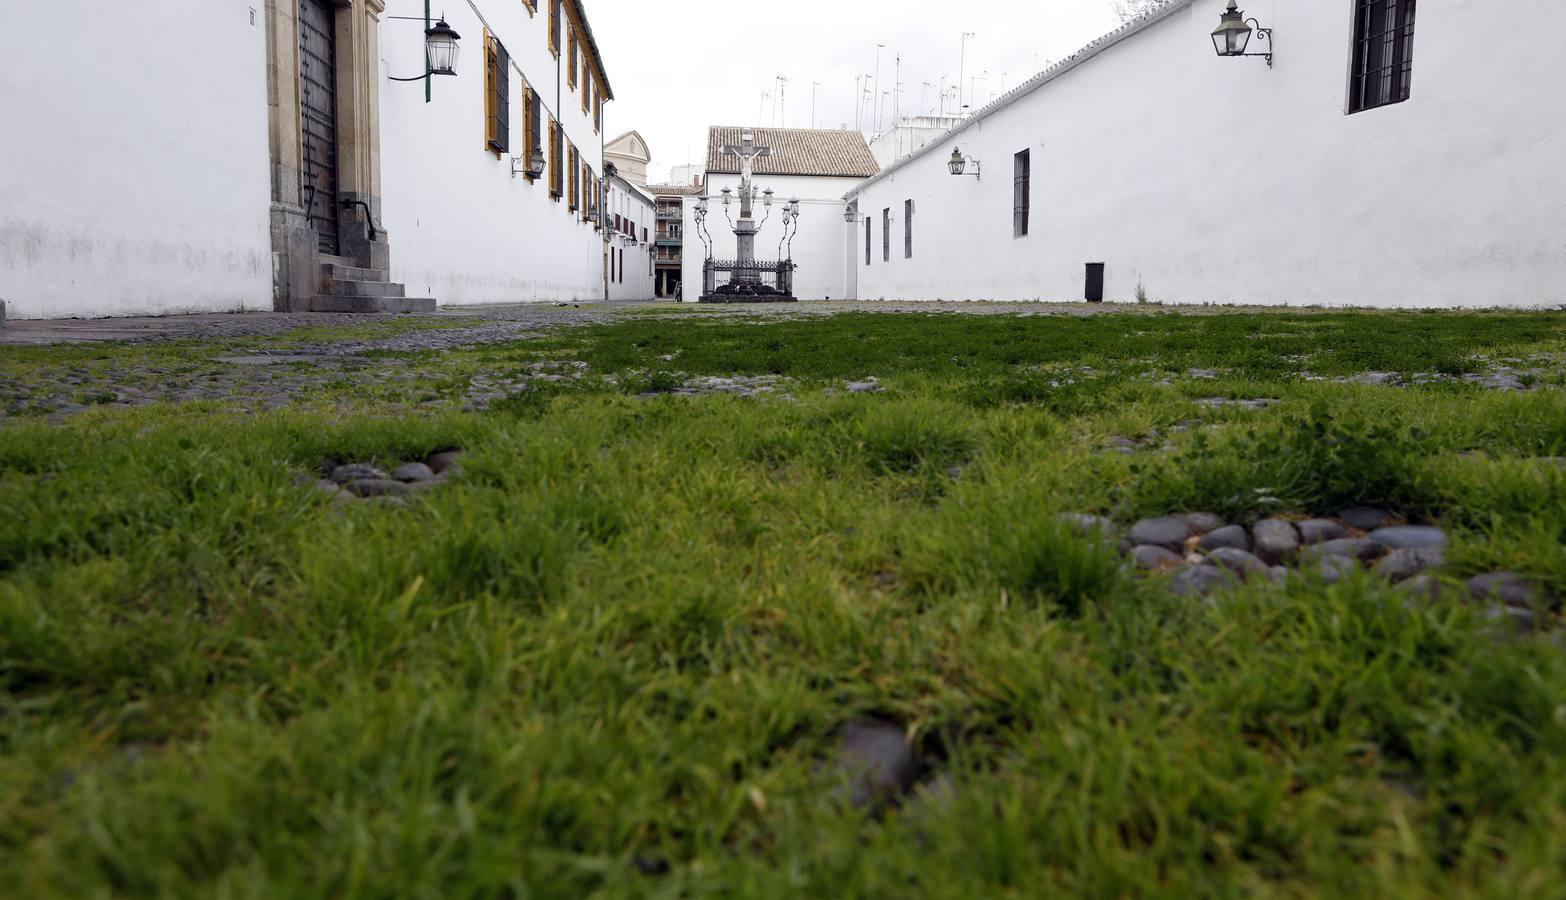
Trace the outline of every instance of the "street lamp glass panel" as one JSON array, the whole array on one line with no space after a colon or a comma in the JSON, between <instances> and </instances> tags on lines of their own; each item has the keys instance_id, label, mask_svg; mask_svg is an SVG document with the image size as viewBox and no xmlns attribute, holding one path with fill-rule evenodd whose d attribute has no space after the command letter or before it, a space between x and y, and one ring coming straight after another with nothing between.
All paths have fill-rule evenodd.
<instances>
[{"instance_id":1,"label":"street lamp glass panel","mask_svg":"<svg viewBox=\"0 0 1566 900\"><path fill-rule=\"evenodd\" d=\"M456 75L455 66L458 60L460 35L454 31L443 19L426 31L428 65L432 75Z\"/></svg>"},{"instance_id":2,"label":"street lamp glass panel","mask_svg":"<svg viewBox=\"0 0 1566 900\"><path fill-rule=\"evenodd\" d=\"M732 192L731 188L725 188L721 191L724 206L727 207L730 205Z\"/></svg>"},{"instance_id":3,"label":"street lamp glass panel","mask_svg":"<svg viewBox=\"0 0 1566 900\"><path fill-rule=\"evenodd\" d=\"M528 171L531 178L536 179L542 176L546 165L544 156L541 148L534 148L529 155Z\"/></svg>"},{"instance_id":4,"label":"street lamp glass panel","mask_svg":"<svg viewBox=\"0 0 1566 900\"><path fill-rule=\"evenodd\" d=\"M1221 16L1220 26L1211 34L1215 49L1219 56L1239 56L1245 53L1252 32L1251 28L1244 18L1243 12L1237 9L1237 3L1231 0L1226 11Z\"/></svg>"}]
</instances>

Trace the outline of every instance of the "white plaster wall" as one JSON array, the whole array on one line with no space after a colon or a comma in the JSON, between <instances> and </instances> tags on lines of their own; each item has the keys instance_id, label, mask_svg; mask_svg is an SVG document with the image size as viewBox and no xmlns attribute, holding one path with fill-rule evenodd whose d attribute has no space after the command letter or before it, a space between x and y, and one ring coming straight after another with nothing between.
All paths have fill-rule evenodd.
<instances>
[{"instance_id":1,"label":"white plaster wall","mask_svg":"<svg viewBox=\"0 0 1566 900\"><path fill-rule=\"evenodd\" d=\"M653 199L634 190L628 191L620 184L611 182L608 200L608 252L616 254L617 261L613 270L615 277L610 280L608 287L608 299L621 301L637 301L654 299L656 291L652 262L656 225L655 205ZM614 217L617 214L636 223L637 244L626 247L614 231ZM641 231L645 226L649 241L641 241ZM623 260L623 273L619 270Z\"/></svg>"},{"instance_id":2,"label":"white plaster wall","mask_svg":"<svg viewBox=\"0 0 1566 900\"><path fill-rule=\"evenodd\" d=\"M541 0L536 16L517 0L454 0L444 7L447 21L462 37L458 76L434 78L432 103L425 104L423 84L382 81L382 222L390 236L393 281L405 283L410 296L432 297L445 306L524 302L597 300L603 298L603 243L600 234L565 203L549 197L548 173L534 182L512 174L512 157L523 157L524 75L543 102L541 143L547 153L547 116L552 113L597 175L602 176L601 138L565 78L563 47L559 64L548 48L548 0ZM500 157L486 148L483 37L486 22L516 64L509 77L511 150ZM408 78L423 68L423 23L384 18L381 28L382 75ZM423 16L423 3L418 0L387 0L386 16Z\"/></svg>"},{"instance_id":3,"label":"white plaster wall","mask_svg":"<svg viewBox=\"0 0 1566 900\"><path fill-rule=\"evenodd\" d=\"M105 3L100 0L55 0L40 4L6 4L3 13L16 38L7 41L0 82L0 297L15 318L83 317L270 309L272 304L267 133L265 27L256 0L168 0L154 4Z\"/></svg>"},{"instance_id":4,"label":"white plaster wall","mask_svg":"<svg viewBox=\"0 0 1566 900\"><path fill-rule=\"evenodd\" d=\"M841 195L862 180L850 178L757 175L756 184L760 190L774 190L774 212L757 234L756 257L766 260L778 258L779 241L783 238L782 205L797 197L801 202L801 219L791 250L797 267L794 282L795 296L801 300L843 299L851 294L845 282L843 230L844 203ZM707 229L715 243L714 257L731 260L735 255L735 237L723 210L720 193L725 186L737 192L741 181L738 175L709 175L707 188L710 196ZM697 236L693 209L697 198L687 197L685 201L685 252L682 266L686 300L696 300L700 294L705 249ZM758 199L754 215L759 223L766 214ZM735 198L728 213L737 220L740 205Z\"/></svg>"},{"instance_id":5,"label":"white plaster wall","mask_svg":"<svg viewBox=\"0 0 1566 900\"><path fill-rule=\"evenodd\" d=\"M1503 15L1481 0L1422 4L1415 34L1412 98L1402 104L1345 116L1352 33L1352 0L1251 0L1245 11L1277 30L1276 69L1257 59L1219 59L1208 37L1224 4L1219 0L1202 0L1102 53L1009 107L996 112L865 189L860 207L876 217L874 261L860 266L858 292L865 299L1082 299L1085 262L1107 263L1107 299L1131 300L1140 282L1152 299L1175 302L1334 304L1412 307L1560 304L1566 297L1566 101L1560 60L1566 56L1566 5L1550 0L1516 0ZM892 263L881 263L879 211L912 196L917 204L914 259L901 259L900 215L894 215ZM1012 157L1025 147L1032 150L1031 230L1025 239L1012 237ZM954 143L983 162L983 181L949 176L945 166ZM1530 23L1521 45L1513 29L1518 21Z\"/></svg>"}]
</instances>

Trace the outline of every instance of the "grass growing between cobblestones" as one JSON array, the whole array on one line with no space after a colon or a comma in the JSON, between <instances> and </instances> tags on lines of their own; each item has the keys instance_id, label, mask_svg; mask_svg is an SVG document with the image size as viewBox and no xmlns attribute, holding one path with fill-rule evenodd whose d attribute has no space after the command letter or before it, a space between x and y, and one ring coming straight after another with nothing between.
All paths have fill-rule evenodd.
<instances>
[{"instance_id":1,"label":"grass growing between cobblestones","mask_svg":"<svg viewBox=\"0 0 1566 900\"><path fill-rule=\"evenodd\" d=\"M451 401L475 373L526 375L537 362L586 362L585 377L534 382L478 412L437 405L417 414L353 376L324 385L308 402L244 417L213 401L98 410L52 424L30 418L0 426L0 885L14 897L433 897L1558 896L1566 866L1566 654L1557 611L1541 609L1541 632L1512 636L1461 599L1413 600L1370 576L1251 584L1199 601L1123 571L1117 552L1061 528L1057 513L1096 512L1120 521L1200 509L1241 521L1372 503L1447 529L1450 579L1503 568L1566 589L1566 392L1559 391L1566 316L1303 314L1049 318L860 315L760 323L720 316L636 316L519 342L394 360ZM845 805L832 761L847 722L895 722L917 747L924 786L879 809ZM396 463L465 447L461 474L405 507L334 503L298 478L329 459ZM691 377L780 375L772 396L669 396ZM1394 372L1443 378L1404 388L1303 378ZM87 351L36 348L19 357L29 378ZM1501 392L1467 380L1513 366L1535 390ZM1200 404L1212 397L1275 400L1266 410ZM95 348L116 366L146 349ZM845 382L873 377L877 391L849 394ZM1106 453L1117 436L1144 449Z\"/></svg>"}]
</instances>

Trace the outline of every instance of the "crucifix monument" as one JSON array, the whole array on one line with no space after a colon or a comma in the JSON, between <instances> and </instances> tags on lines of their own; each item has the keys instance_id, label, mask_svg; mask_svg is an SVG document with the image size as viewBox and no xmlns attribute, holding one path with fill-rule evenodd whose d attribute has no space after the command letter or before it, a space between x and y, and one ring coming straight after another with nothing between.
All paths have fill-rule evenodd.
<instances>
[{"instance_id":1,"label":"crucifix monument","mask_svg":"<svg viewBox=\"0 0 1566 900\"><path fill-rule=\"evenodd\" d=\"M771 148L756 146L753 131L747 128L742 131L742 143L738 146L725 146L725 153L739 157L741 170L740 203L740 220L735 226L737 245L736 260L741 267L754 265L755 259L754 245L758 227L753 216L753 200L755 191L753 181L755 159L771 156ZM755 274L742 269L739 275L740 280L755 280Z\"/></svg>"}]
</instances>

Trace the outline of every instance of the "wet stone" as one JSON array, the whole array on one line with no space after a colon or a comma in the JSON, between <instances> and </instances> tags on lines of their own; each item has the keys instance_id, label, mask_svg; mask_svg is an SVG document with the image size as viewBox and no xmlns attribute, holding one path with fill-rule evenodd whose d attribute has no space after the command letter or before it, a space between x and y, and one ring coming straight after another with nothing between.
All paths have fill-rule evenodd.
<instances>
[{"instance_id":1,"label":"wet stone","mask_svg":"<svg viewBox=\"0 0 1566 900\"><path fill-rule=\"evenodd\" d=\"M1319 559L1316 564L1316 571L1323 582L1329 585L1338 583L1360 568L1359 563L1354 558L1346 556L1327 556Z\"/></svg>"},{"instance_id":2,"label":"wet stone","mask_svg":"<svg viewBox=\"0 0 1566 900\"><path fill-rule=\"evenodd\" d=\"M1186 514L1180 517L1190 528L1193 534L1204 535L1223 527L1226 523L1222 518L1212 513L1196 512Z\"/></svg>"},{"instance_id":3,"label":"wet stone","mask_svg":"<svg viewBox=\"0 0 1566 900\"><path fill-rule=\"evenodd\" d=\"M1248 552L1251 547L1251 541L1249 533L1243 526L1235 525L1228 525L1211 531L1202 538L1198 545L1200 549L1210 551L1222 549L1234 549Z\"/></svg>"},{"instance_id":4,"label":"wet stone","mask_svg":"<svg viewBox=\"0 0 1566 900\"><path fill-rule=\"evenodd\" d=\"M1191 536L1190 527L1181 519L1169 517L1141 520L1132 527L1129 537L1133 545L1148 545L1161 547L1172 552L1183 552L1186 540Z\"/></svg>"},{"instance_id":5,"label":"wet stone","mask_svg":"<svg viewBox=\"0 0 1566 900\"><path fill-rule=\"evenodd\" d=\"M1544 603L1554 607L1556 599L1548 589L1521 575L1509 571L1476 575L1467 582L1468 591L1477 599L1496 601L1512 607L1531 608Z\"/></svg>"},{"instance_id":6,"label":"wet stone","mask_svg":"<svg viewBox=\"0 0 1566 900\"><path fill-rule=\"evenodd\" d=\"M1168 590L1177 596L1190 597L1204 597L1221 590L1232 588L1238 583L1238 579L1232 572L1214 565L1196 565L1182 570L1169 580Z\"/></svg>"},{"instance_id":7,"label":"wet stone","mask_svg":"<svg viewBox=\"0 0 1566 900\"><path fill-rule=\"evenodd\" d=\"M410 463L399 467L390 475L393 480L405 483L433 481L436 476L433 470L427 465L423 463Z\"/></svg>"},{"instance_id":8,"label":"wet stone","mask_svg":"<svg viewBox=\"0 0 1566 900\"><path fill-rule=\"evenodd\" d=\"M850 722L845 728L833 767L849 779L841 797L857 807L874 807L896 799L913 788L919 777L918 760L901 727L888 722Z\"/></svg>"},{"instance_id":9,"label":"wet stone","mask_svg":"<svg viewBox=\"0 0 1566 900\"><path fill-rule=\"evenodd\" d=\"M1241 576L1242 579L1248 580L1267 576L1269 569L1268 565L1252 554L1244 550L1235 548L1220 548L1209 554L1209 558L1218 565Z\"/></svg>"},{"instance_id":10,"label":"wet stone","mask_svg":"<svg viewBox=\"0 0 1566 900\"><path fill-rule=\"evenodd\" d=\"M334 468L330 477L332 481L341 484L364 480L384 480L388 477L386 473L373 465L365 464L348 464L338 466Z\"/></svg>"},{"instance_id":11,"label":"wet stone","mask_svg":"<svg viewBox=\"0 0 1566 900\"><path fill-rule=\"evenodd\" d=\"M1253 541L1253 552L1261 559L1270 565L1276 565L1285 563L1292 559L1298 551L1300 544L1299 534L1292 523L1279 519L1268 519L1255 524L1252 529Z\"/></svg>"},{"instance_id":12,"label":"wet stone","mask_svg":"<svg viewBox=\"0 0 1566 900\"><path fill-rule=\"evenodd\" d=\"M1157 572L1168 571L1181 567L1185 561L1183 557L1162 547L1147 545L1134 547L1130 554L1131 563L1136 569Z\"/></svg>"},{"instance_id":13,"label":"wet stone","mask_svg":"<svg viewBox=\"0 0 1566 900\"><path fill-rule=\"evenodd\" d=\"M1397 549L1377 563L1374 568L1376 574L1395 583L1405 581L1427 570L1444 566L1446 562L1444 552L1439 548L1420 547Z\"/></svg>"},{"instance_id":14,"label":"wet stone","mask_svg":"<svg viewBox=\"0 0 1566 900\"><path fill-rule=\"evenodd\" d=\"M1344 524L1351 528L1366 531L1371 531L1393 525L1396 518L1389 512L1383 509L1372 507L1353 507L1341 511L1339 517Z\"/></svg>"},{"instance_id":15,"label":"wet stone","mask_svg":"<svg viewBox=\"0 0 1566 900\"><path fill-rule=\"evenodd\" d=\"M1447 539L1443 529L1424 526L1394 526L1375 530L1369 535L1369 539L1394 549L1440 549L1446 545Z\"/></svg>"},{"instance_id":16,"label":"wet stone","mask_svg":"<svg viewBox=\"0 0 1566 900\"><path fill-rule=\"evenodd\" d=\"M1310 519L1298 523L1297 528L1302 540L1305 545L1312 545L1334 540L1350 537L1350 532L1342 525L1334 521L1326 519Z\"/></svg>"},{"instance_id":17,"label":"wet stone","mask_svg":"<svg viewBox=\"0 0 1566 900\"><path fill-rule=\"evenodd\" d=\"M1446 590L1442 582L1433 576L1426 574L1421 574L1408 579L1397 586L1397 592L1421 599L1432 601L1440 600L1444 594Z\"/></svg>"},{"instance_id":18,"label":"wet stone","mask_svg":"<svg viewBox=\"0 0 1566 900\"><path fill-rule=\"evenodd\" d=\"M441 475L458 467L464 455L464 451L458 450L449 450L433 454L424 462L434 474Z\"/></svg>"},{"instance_id":19,"label":"wet stone","mask_svg":"<svg viewBox=\"0 0 1566 900\"><path fill-rule=\"evenodd\" d=\"M1346 538L1326 542L1307 548L1307 558L1318 559L1331 556L1344 557L1367 563L1375 561L1386 555L1390 550L1384 545L1368 539Z\"/></svg>"},{"instance_id":20,"label":"wet stone","mask_svg":"<svg viewBox=\"0 0 1566 900\"><path fill-rule=\"evenodd\" d=\"M400 496L409 492L409 486L401 482L385 478L366 478L348 482L345 486L346 490L356 496L363 498L391 496Z\"/></svg>"}]
</instances>

